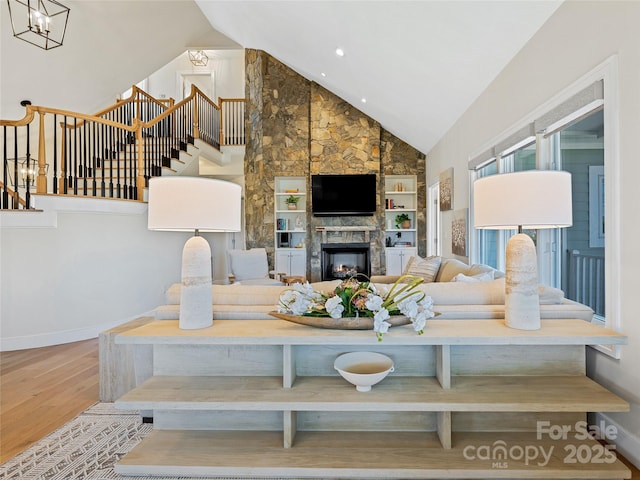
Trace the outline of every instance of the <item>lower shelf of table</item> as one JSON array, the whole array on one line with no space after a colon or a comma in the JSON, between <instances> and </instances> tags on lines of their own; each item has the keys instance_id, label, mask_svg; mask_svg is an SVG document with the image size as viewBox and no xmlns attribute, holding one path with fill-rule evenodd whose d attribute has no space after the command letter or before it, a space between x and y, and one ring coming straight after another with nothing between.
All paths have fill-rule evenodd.
<instances>
[{"instance_id":1,"label":"lower shelf of table","mask_svg":"<svg viewBox=\"0 0 640 480\"><path fill-rule=\"evenodd\" d=\"M213 476L310 478L417 479L555 478L560 479L630 479L631 472L595 441L568 441L537 440L535 433L454 433L452 449L445 450L441 447L436 435L431 432L298 432L292 448L282 448L282 432L262 431L210 431L156 430L115 465L115 471L123 475ZM521 456L528 451L529 458Z\"/></svg>"}]
</instances>

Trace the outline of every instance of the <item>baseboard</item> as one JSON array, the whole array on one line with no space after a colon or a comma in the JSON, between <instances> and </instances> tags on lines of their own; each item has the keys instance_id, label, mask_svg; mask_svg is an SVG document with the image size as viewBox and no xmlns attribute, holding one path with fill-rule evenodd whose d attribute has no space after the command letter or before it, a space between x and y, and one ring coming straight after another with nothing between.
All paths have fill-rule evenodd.
<instances>
[{"instance_id":1,"label":"baseboard","mask_svg":"<svg viewBox=\"0 0 640 480\"><path fill-rule=\"evenodd\" d=\"M614 442L616 446L616 451L623 456L636 467L640 469L640 438L627 430L618 423L605 414L601 413L595 413L595 423L598 424L602 421L607 425L613 425L617 430L617 437Z\"/></svg>"},{"instance_id":2,"label":"baseboard","mask_svg":"<svg viewBox=\"0 0 640 480\"><path fill-rule=\"evenodd\" d=\"M143 316L153 316L154 311L152 310L126 319L122 319L112 322L89 326L85 328L27 336L10 337L0 338L0 352L29 349L69 343L98 337L99 333L110 329L127 322Z\"/></svg>"}]
</instances>

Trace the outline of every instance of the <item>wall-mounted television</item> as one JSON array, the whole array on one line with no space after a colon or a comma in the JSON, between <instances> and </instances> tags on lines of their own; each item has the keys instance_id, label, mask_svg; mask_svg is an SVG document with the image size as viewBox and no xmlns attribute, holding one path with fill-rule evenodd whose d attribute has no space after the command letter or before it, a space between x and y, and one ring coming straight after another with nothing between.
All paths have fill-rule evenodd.
<instances>
[{"instance_id":1,"label":"wall-mounted television","mask_svg":"<svg viewBox=\"0 0 640 480\"><path fill-rule=\"evenodd\" d=\"M312 191L312 212L314 216L370 216L376 213L377 195L376 174L338 174L334 175L312 175L311 181Z\"/></svg>"}]
</instances>

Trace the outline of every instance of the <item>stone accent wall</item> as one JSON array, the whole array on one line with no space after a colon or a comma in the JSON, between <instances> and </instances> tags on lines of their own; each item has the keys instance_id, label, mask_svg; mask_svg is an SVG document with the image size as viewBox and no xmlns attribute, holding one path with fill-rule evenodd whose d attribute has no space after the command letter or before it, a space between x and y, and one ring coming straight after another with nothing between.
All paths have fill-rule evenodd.
<instances>
[{"instance_id":1,"label":"stone accent wall","mask_svg":"<svg viewBox=\"0 0 640 480\"><path fill-rule=\"evenodd\" d=\"M354 174L377 174L378 186L377 191L381 191L380 174L380 124L321 86L313 83L311 87L311 103L310 174L333 174L337 173ZM316 232L316 228L322 226L361 226L376 228L370 235L371 253L371 272L380 272L384 255L384 237L381 232L384 220L380 215L369 216L319 217L307 216L311 232L309 268L312 280L321 280L321 251L322 235ZM328 243L364 242L365 232L331 232L328 239ZM358 195L358 185L353 185L353 195ZM380 196L378 196L377 210L380 211Z\"/></svg>"},{"instance_id":2,"label":"stone accent wall","mask_svg":"<svg viewBox=\"0 0 640 480\"><path fill-rule=\"evenodd\" d=\"M311 282L321 279L320 258L321 233L315 231L318 226L364 226L376 229L370 233L372 274L381 274L384 269L384 232L383 195L384 175L395 174L418 175L418 247L421 255L425 255L426 164L424 155L383 129L379 123L321 86L306 79L266 53L255 50L246 50L247 141L245 163L245 221L247 248L266 247L270 255L274 251L274 215L273 208L274 178L278 176L303 176L307 178L307 192L311 192L310 179L312 174L353 173L376 173L378 181L378 214L371 217L313 217L310 212L311 199L309 194L307 220L307 244L308 277ZM330 235L329 242L364 242L364 232L339 232ZM357 184L353 192L357 195Z\"/></svg>"},{"instance_id":3,"label":"stone accent wall","mask_svg":"<svg viewBox=\"0 0 640 480\"><path fill-rule=\"evenodd\" d=\"M311 86L311 139L311 148L310 169L312 174L342 173L351 174L380 172L380 124L367 116L337 96L314 82Z\"/></svg>"},{"instance_id":4,"label":"stone accent wall","mask_svg":"<svg viewBox=\"0 0 640 480\"><path fill-rule=\"evenodd\" d=\"M266 247L273 265L272 254L274 250L274 178L278 176L309 176L309 134L310 82L263 51L246 50L246 82L245 89L247 101L246 115L247 139L245 158L245 221L247 248Z\"/></svg>"}]
</instances>

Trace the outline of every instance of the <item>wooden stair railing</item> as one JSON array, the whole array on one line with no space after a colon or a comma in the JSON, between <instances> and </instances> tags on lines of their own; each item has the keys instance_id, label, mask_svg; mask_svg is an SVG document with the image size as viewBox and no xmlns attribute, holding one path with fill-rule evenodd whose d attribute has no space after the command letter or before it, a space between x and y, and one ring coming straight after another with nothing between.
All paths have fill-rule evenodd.
<instances>
[{"instance_id":1,"label":"wooden stair railing","mask_svg":"<svg viewBox=\"0 0 640 480\"><path fill-rule=\"evenodd\" d=\"M245 107L246 103L245 99L240 98L228 99L219 98L219 103L221 112L220 133L220 139L221 145L230 146L232 145L237 146L245 145L246 141L245 130Z\"/></svg>"},{"instance_id":2,"label":"wooden stair railing","mask_svg":"<svg viewBox=\"0 0 640 480\"><path fill-rule=\"evenodd\" d=\"M7 201L11 201L14 205L13 209L19 209L20 205L23 209L27 209L26 202L23 198L19 197L18 193L9 187L5 186L4 182L0 181L0 188L3 192L7 192L8 197Z\"/></svg>"},{"instance_id":3,"label":"wooden stair railing","mask_svg":"<svg viewBox=\"0 0 640 480\"><path fill-rule=\"evenodd\" d=\"M128 98L117 100L115 104L93 115L129 125L133 125L133 119L137 119L142 122L147 122L152 120L164 111L174 105L175 99L156 99L138 87L134 85L131 90L131 94Z\"/></svg>"},{"instance_id":4,"label":"wooden stair railing","mask_svg":"<svg viewBox=\"0 0 640 480\"><path fill-rule=\"evenodd\" d=\"M179 158L179 153L199 139L217 149L222 145L244 145L244 99L219 99L222 108L209 99L194 85L188 97L176 104L172 99L158 101L134 85L131 96L93 115L88 115L57 109L27 105L25 117L16 121L0 120L0 139L3 155L3 169L0 181L0 209L31 208L31 194L77 195L136 200L141 201L150 177L162 175L162 169L171 167L171 160ZM32 168L37 165L37 174L22 180L18 165L20 160ZM37 138L31 128L37 114L39 119ZM31 153L37 141L37 158Z\"/></svg>"}]
</instances>

